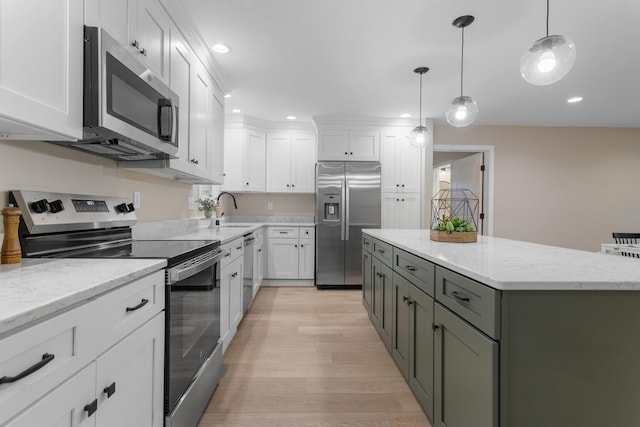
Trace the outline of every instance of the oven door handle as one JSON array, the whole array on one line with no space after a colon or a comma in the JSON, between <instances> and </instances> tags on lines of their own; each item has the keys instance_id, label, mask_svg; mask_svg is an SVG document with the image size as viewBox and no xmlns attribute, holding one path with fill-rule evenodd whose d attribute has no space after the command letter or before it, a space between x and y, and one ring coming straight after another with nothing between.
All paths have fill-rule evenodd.
<instances>
[{"instance_id":1,"label":"oven door handle","mask_svg":"<svg viewBox=\"0 0 640 427\"><path fill-rule=\"evenodd\" d=\"M185 279L194 275L210 267L216 263L221 259L223 251L219 251L212 257L200 263L184 268L173 270L168 270L168 284L170 285Z\"/></svg>"}]
</instances>

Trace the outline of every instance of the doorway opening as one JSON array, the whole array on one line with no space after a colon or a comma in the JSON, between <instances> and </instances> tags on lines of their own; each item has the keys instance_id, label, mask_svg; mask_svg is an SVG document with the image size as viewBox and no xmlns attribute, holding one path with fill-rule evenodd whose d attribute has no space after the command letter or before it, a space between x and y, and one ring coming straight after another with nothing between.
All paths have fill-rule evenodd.
<instances>
[{"instance_id":1,"label":"doorway opening","mask_svg":"<svg viewBox=\"0 0 640 427\"><path fill-rule=\"evenodd\" d=\"M436 145L433 148L433 186L431 198L441 189L469 189L475 194L479 201L479 207L478 230L479 234L490 236L493 235L493 203L494 181L494 146L464 145Z\"/></svg>"}]
</instances>

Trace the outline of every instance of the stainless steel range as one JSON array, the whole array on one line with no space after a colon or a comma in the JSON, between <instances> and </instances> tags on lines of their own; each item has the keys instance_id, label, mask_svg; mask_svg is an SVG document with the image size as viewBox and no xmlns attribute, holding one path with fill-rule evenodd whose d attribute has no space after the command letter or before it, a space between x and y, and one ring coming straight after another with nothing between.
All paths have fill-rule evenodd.
<instances>
[{"instance_id":1,"label":"stainless steel range","mask_svg":"<svg viewBox=\"0 0 640 427\"><path fill-rule=\"evenodd\" d=\"M165 273L166 292L165 333L165 426L196 426L225 370L222 358L222 344L220 340L220 314L219 261L222 256L218 241L132 240L131 226L136 222L135 209L127 198L28 191L10 191L10 202L21 208L22 216L19 231L23 257L88 258L147 258L166 259L168 264Z\"/></svg>"}]
</instances>

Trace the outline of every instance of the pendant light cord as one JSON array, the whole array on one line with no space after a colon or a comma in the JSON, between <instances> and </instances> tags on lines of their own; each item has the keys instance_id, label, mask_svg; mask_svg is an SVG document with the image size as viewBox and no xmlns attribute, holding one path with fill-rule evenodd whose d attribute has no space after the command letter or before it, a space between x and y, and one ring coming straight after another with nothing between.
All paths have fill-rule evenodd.
<instances>
[{"instance_id":1,"label":"pendant light cord","mask_svg":"<svg viewBox=\"0 0 640 427\"><path fill-rule=\"evenodd\" d=\"M463 82L464 62L464 27L462 27L462 33L461 54L461 71L460 88L461 98L463 95Z\"/></svg>"},{"instance_id":2,"label":"pendant light cord","mask_svg":"<svg viewBox=\"0 0 640 427\"><path fill-rule=\"evenodd\" d=\"M419 115L419 126L422 126L421 116L422 106L422 79L423 73L420 73L420 93L419 100L420 98Z\"/></svg>"},{"instance_id":3,"label":"pendant light cord","mask_svg":"<svg viewBox=\"0 0 640 427\"><path fill-rule=\"evenodd\" d=\"M547 0L547 5L546 22L546 35L548 38L549 34L549 0Z\"/></svg>"}]
</instances>

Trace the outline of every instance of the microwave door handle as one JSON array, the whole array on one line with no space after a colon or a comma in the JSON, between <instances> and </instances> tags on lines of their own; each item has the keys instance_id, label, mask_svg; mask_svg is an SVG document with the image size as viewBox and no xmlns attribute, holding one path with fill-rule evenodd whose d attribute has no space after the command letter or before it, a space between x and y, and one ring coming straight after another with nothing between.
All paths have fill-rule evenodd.
<instances>
[{"instance_id":1,"label":"microwave door handle","mask_svg":"<svg viewBox=\"0 0 640 427\"><path fill-rule=\"evenodd\" d=\"M175 109L175 115L172 108L172 130L174 130L175 131L170 134L174 135L172 140L173 142L176 147L179 143L179 108L176 104Z\"/></svg>"},{"instance_id":2,"label":"microwave door handle","mask_svg":"<svg viewBox=\"0 0 640 427\"><path fill-rule=\"evenodd\" d=\"M170 141L173 134L172 130L174 117L172 103L170 99L162 98L158 100L157 120L158 134L158 138L163 141ZM169 120L166 120L170 127L164 133L162 115L164 109L169 108Z\"/></svg>"}]
</instances>

